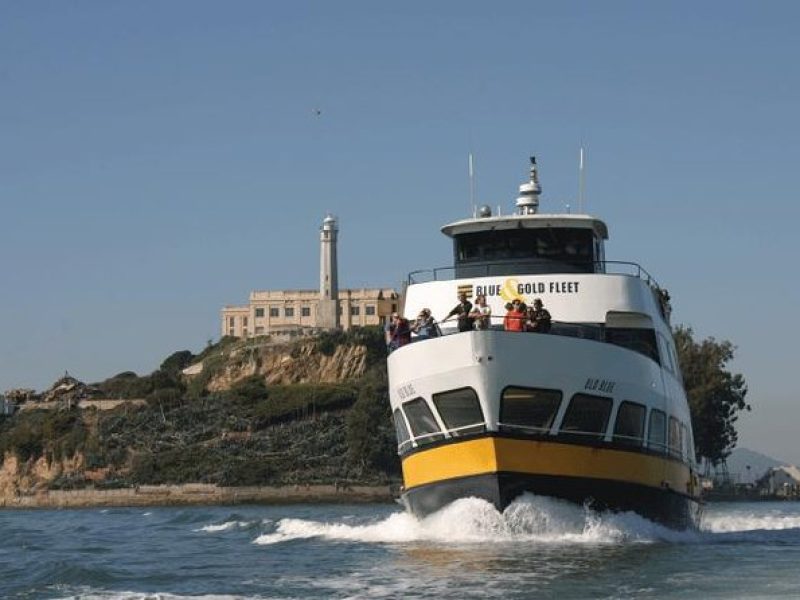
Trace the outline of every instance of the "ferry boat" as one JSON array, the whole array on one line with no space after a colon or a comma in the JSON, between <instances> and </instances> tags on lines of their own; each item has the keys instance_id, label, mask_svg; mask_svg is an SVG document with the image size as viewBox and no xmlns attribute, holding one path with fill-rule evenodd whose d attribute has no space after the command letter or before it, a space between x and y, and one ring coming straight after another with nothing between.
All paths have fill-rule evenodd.
<instances>
[{"instance_id":1,"label":"ferry boat","mask_svg":"<svg viewBox=\"0 0 800 600\"><path fill-rule=\"evenodd\" d=\"M600 510L631 511L674 528L693 528L699 524L701 505L690 416L670 325L669 294L637 263L605 261L606 223L588 214L544 214L539 212L540 187L536 162L532 156L529 180L521 185L514 214L494 215L484 206L471 217L445 225L441 231L453 240L453 265L409 274L402 313L411 323L424 308L439 320L440 336L413 339L388 356L390 399L404 479L401 500L412 513L423 517L462 497L477 497L490 501L500 512L524 492L564 499ZM517 299L529 305L539 298L552 317L549 333L508 331L502 326L507 305ZM472 299L483 294L492 313L490 327L458 331L455 320L445 320L462 293Z\"/></svg>"}]
</instances>

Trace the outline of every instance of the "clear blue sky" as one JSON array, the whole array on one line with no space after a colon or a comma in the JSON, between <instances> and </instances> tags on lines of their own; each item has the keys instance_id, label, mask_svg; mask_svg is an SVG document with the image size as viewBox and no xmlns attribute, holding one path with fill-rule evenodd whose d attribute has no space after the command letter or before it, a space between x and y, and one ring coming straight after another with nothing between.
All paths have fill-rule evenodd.
<instances>
[{"instance_id":1,"label":"clear blue sky","mask_svg":"<svg viewBox=\"0 0 800 600\"><path fill-rule=\"evenodd\" d=\"M466 153L475 152L478 200L509 210L530 153L539 155L546 211L575 205L577 148L587 145L587 209L610 223L609 259L638 260L672 291L677 322L693 325L698 336L732 340L738 347L734 369L746 374L754 411L742 419L740 444L800 464L800 405L796 387L798 324L798 157L800 90L800 5L795 2L413 2L32 2L0 3L0 390L20 386L45 388L66 369L87 382L130 369L149 373L174 349L200 350L217 332L220 306L246 302L250 289L315 288L318 276L318 225L327 210L340 215L340 272L343 286L398 285L408 270L446 264L451 249L437 227L467 214Z\"/></svg>"}]
</instances>

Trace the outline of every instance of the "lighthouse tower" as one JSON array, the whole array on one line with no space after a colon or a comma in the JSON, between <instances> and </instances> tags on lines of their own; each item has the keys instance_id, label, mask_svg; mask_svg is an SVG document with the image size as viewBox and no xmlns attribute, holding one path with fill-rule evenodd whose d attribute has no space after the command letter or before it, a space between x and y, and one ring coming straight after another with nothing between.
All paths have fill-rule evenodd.
<instances>
[{"instance_id":1,"label":"lighthouse tower","mask_svg":"<svg viewBox=\"0 0 800 600\"><path fill-rule=\"evenodd\" d=\"M338 232L336 219L329 214L325 218L320 229L320 297L318 319L318 326L327 329L339 328L338 297L337 239Z\"/></svg>"}]
</instances>

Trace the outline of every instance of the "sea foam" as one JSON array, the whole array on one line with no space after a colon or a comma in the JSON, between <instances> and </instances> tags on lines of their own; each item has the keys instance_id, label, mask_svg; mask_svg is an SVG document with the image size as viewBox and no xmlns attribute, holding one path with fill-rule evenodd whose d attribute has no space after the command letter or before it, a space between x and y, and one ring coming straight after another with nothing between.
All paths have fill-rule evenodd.
<instances>
[{"instance_id":1,"label":"sea foam","mask_svg":"<svg viewBox=\"0 0 800 600\"><path fill-rule=\"evenodd\" d=\"M446 544L469 544L531 542L554 544L614 544L626 542L693 541L694 532L677 532L651 522L633 513L597 513L587 508L556 499L524 494L500 514L489 502L475 498L460 499L424 519L419 519L406 512L398 512L380 520L360 524L315 521L289 518L278 521L273 530L254 539L255 544L267 545L300 539L318 538L327 540L393 544L425 541Z\"/></svg>"}]
</instances>

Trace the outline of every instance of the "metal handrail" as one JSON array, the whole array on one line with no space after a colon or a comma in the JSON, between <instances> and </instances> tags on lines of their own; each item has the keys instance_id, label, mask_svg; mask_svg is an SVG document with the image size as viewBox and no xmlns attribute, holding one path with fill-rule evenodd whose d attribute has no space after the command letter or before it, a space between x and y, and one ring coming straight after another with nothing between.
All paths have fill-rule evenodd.
<instances>
[{"instance_id":1,"label":"metal handrail","mask_svg":"<svg viewBox=\"0 0 800 600\"><path fill-rule=\"evenodd\" d=\"M464 333L456 329L457 320L454 318L445 322L444 320L436 321L439 331L438 336L420 336L412 332L411 342L414 343L460 333ZM551 320L551 327L568 327L574 329L591 329L599 331L601 328L600 324L579 323ZM504 326L506 315L493 315L489 316L490 324L488 328L479 330L475 329L469 331L505 331ZM565 335L551 329L550 335ZM522 332L510 332L513 333L533 333L524 331ZM584 338L597 340L599 338Z\"/></svg>"},{"instance_id":2,"label":"metal handrail","mask_svg":"<svg viewBox=\"0 0 800 600\"><path fill-rule=\"evenodd\" d=\"M633 442L640 446L645 446L646 442L645 437L635 436L631 436L612 433L611 438L612 442L619 440L626 442Z\"/></svg>"},{"instance_id":3,"label":"metal handrail","mask_svg":"<svg viewBox=\"0 0 800 600\"><path fill-rule=\"evenodd\" d=\"M685 458L681 450L674 449L667 443L656 443L644 437L617 435L611 433L611 442L617 439L629 440L636 443L640 446L680 460ZM398 444L398 452L402 453L405 449L419 445L419 441L438 436L444 438L446 433L452 437L452 433L481 426L486 427L486 421L482 421L459 427L412 437ZM505 423L497 421L498 430L504 427L535 433L549 434L552 427L538 427ZM559 429L555 433L555 437L562 434L592 437L601 436L605 438L606 433Z\"/></svg>"},{"instance_id":4,"label":"metal handrail","mask_svg":"<svg viewBox=\"0 0 800 600\"><path fill-rule=\"evenodd\" d=\"M481 421L470 424L454 428L450 428L442 431L414 436L403 442L398 445L398 452L402 452L407 445L419 445L419 440L425 440L425 439L437 436L445 437L445 434L450 434L451 438L453 433L477 427L486 427L486 421Z\"/></svg>"},{"instance_id":5,"label":"metal handrail","mask_svg":"<svg viewBox=\"0 0 800 600\"><path fill-rule=\"evenodd\" d=\"M398 453L402 453L407 446L413 447L414 442L413 438L409 438L398 445Z\"/></svg>"},{"instance_id":6,"label":"metal handrail","mask_svg":"<svg viewBox=\"0 0 800 600\"><path fill-rule=\"evenodd\" d=\"M424 434L412 437L411 440L412 441L416 442L417 440L424 439L437 436L444 437L444 432L440 430L440 431Z\"/></svg>"},{"instance_id":7,"label":"metal handrail","mask_svg":"<svg viewBox=\"0 0 800 600\"><path fill-rule=\"evenodd\" d=\"M587 436L596 437L605 438L606 434L606 430L599 432L594 432L577 430L565 429L562 428L557 431L557 435L565 434L568 435Z\"/></svg>"},{"instance_id":8,"label":"metal handrail","mask_svg":"<svg viewBox=\"0 0 800 600\"><path fill-rule=\"evenodd\" d=\"M464 430L474 428L479 426L483 427L487 426L486 425L485 421L479 421L481 422L476 422L472 424L466 425L460 427L447 429L447 433L459 432Z\"/></svg>"},{"instance_id":9,"label":"metal handrail","mask_svg":"<svg viewBox=\"0 0 800 600\"><path fill-rule=\"evenodd\" d=\"M422 269L413 271L408 274L406 284L411 285L428 281L449 281L455 279L455 270L460 269L468 269L472 272L479 273L470 277L492 276L491 269L500 267L532 265L542 267L543 261L528 261L511 262L505 261L486 262L475 264L467 264L456 266L437 267L432 269ZM616 274L631 275L643 280L651 286L657 289L661 289L655 278L638 263L627 261L590 261L595 268L595 271L587 272L567 273L574 274L597 274L601 275ZM636 272L623 272L609 271L609 267L629 267ZM423 279L419 276L430 273L431 277ZM542 273L548 275L555 275L559 273ZM597 270L598 265L603 269Z\"/></svg>"},{"instance_id":10,"label":"metal handrail","mask_svg":"<svg viewBox=\"0 0 800 600\"><path fill-rule=\"evenodd\" d=\"M533 432L540 433L549 433L552 427L542 427L522 425L505 423L497 421L498 428L506 427L516 429Z\"/></svg>"}]
</instances>

